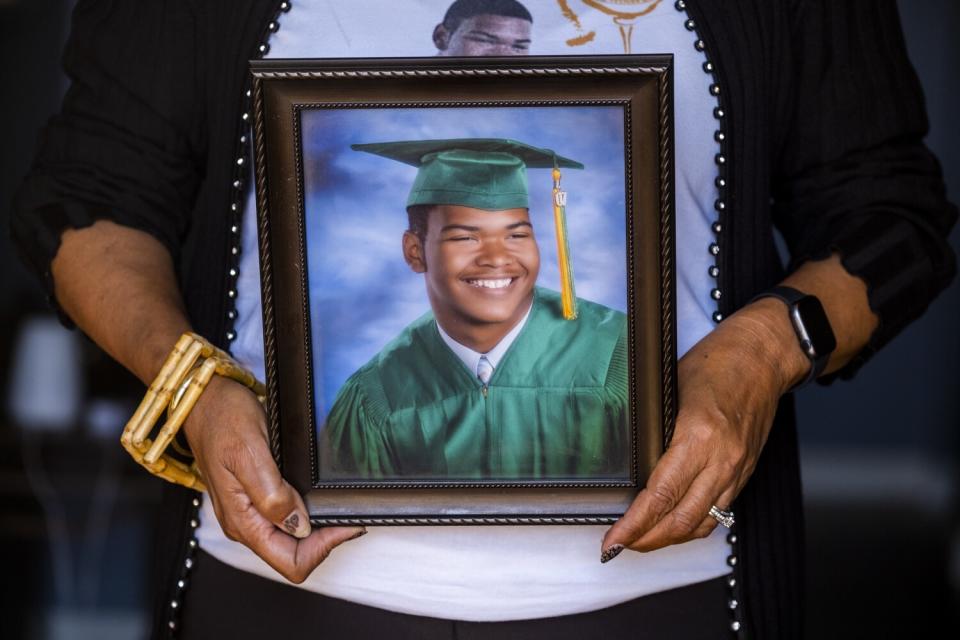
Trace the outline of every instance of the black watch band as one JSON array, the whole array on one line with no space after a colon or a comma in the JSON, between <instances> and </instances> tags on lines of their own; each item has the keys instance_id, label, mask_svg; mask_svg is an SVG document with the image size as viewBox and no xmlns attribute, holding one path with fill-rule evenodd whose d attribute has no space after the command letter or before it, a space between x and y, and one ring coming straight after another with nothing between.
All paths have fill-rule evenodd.
<instances>
[{"instance_id":1,"label":"black watch band","mask_svg":"<svg viewBox=\"0 0 960 640\"><path fill-rule=\"evenodd\" d=\"M784 302L788 306L790 320L798 339L800 348L811 362L811 368L805 379L790 390L801 388L814 380L823 372L836 345L836 339L821 303L816 297L786 286L775 286L754 297L750 302L767 297L774 297Z\"/></svg>"}]
</instances>

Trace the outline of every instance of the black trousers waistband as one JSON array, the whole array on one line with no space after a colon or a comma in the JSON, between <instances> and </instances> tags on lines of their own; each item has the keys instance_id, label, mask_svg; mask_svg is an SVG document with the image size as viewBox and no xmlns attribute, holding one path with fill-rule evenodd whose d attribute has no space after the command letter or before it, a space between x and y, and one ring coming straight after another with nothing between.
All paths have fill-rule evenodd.
<instances>
[{"instance_id":1,"label":"black trousers waistband","mask_svg":"<svg viewBox=\"0 0 960 640\"><path fill-rule=\"evenodd\" d=\"M542 619L499 622L469 622L401 614L325 596L240 571L201 551L191 572L191 583L184 598L179 638L185 640L291 638L302 640L317 638L389 638L393 640L517 640L602 638L612 640L623 638L669 640L729 640L732 617L727 606L729 595L725 577L653 594L597 611Z\"/></svg>"}]
</instances>

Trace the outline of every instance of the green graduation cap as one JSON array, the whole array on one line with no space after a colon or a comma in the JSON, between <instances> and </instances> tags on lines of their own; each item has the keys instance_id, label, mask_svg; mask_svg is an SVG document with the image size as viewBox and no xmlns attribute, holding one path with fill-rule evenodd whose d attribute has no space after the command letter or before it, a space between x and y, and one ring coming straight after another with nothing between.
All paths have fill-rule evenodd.
<instances>
[{"instance_id":1,"label":"green graduation cap","mask_svg":"<svg viewBox=\"0 0 960 640\"><path fill-rule=\"evenodd\" d=\"M399 141L351 145L352 149L385 157L419 168L405 205L458 205L492 211L529 207L527 168L550 168L553 181L553 202L561 280L561 294L564 316L569 319L576 318L576 309L572 270L570 265L565 216L566 194L560 188L560 168L584 169L581 163L559 155L550 149L540 148L510 139L480 138Z\"/></svg>"},{"instance_id":2,"label":"green graduation cap","mask_svg":"<svg viewBox=\"0 0 960 640\"><path fill-rule=\"evenodd\" d=\"M583 164L558 155L550 149L545 149L508 139L468 138L452 139L404 141L351 145L351 149L372 153L416 167L418 171L407 201L407 206L427 204L453 204L489 210L498 210L529 207L526 169L559 167L582 169Z\"/></svg>"}]
</instances>

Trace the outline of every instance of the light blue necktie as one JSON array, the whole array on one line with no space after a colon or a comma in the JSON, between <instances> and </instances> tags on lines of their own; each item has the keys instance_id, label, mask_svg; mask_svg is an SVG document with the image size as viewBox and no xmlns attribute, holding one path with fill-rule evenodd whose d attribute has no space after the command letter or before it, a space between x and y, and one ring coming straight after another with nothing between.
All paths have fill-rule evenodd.
<instances>
[{"instance_id":1,"label":"light blue necktie","mask_svg":"<svg viewBox=\"0 0 960 640\"><path fill-rule=\"evenodd\" d=\"M494 368L486 356L481 356L477 366L477 376L485 386L488 384L494 370Z\"/></svg>"}]
</instances>

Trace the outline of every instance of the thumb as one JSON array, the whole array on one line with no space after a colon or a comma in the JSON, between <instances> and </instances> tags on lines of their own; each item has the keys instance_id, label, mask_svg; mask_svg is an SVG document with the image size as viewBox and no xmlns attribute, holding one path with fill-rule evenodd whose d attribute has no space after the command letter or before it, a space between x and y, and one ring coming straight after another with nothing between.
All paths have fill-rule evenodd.
<instances>
[{"instance_id":1,"label":"thumb","mask_svg":"<svg viewBox=\"0 0 960 640\"><path fill-rule=\"evenodd\" d=\"M245 464L237 465L233 471L257 512L276 526L289 534L298 538L306 538L311 532L309 517L303 500L296 490L281 476L278 468L264 442L257 442L250 445L250 455Z\"/></svg>"},{"instance_id":2,"label":"thumb","mask_svg":"<svg viewBox=\"0 0 960 640\"><path fill-rule=\"evenodd\" d=\"M690 470L684 466L683 453L677 448L671 448L663 455L653 470L645 488L639 492L625 513L605 534L601 549L601 563L609 561L651 529L674 508L684 494L690 482Z\"/></svg>"},{"instance_id":3,"label":"thumb","mask_svg":"<svg viewBox=\"0 0 960 640\"><path fill-rule=\"evenodd\" d=\"M366 530L361 527L320 527L302 540L294 540L277 532L273 539L261 548L262 556L289 580L295 583L302 583L320 563L324 561L335 547L349 540L355 539L365 534Z\"/></svg>"}]
</instances>

